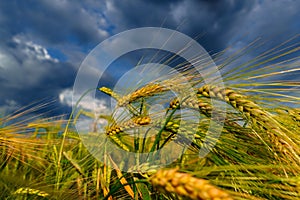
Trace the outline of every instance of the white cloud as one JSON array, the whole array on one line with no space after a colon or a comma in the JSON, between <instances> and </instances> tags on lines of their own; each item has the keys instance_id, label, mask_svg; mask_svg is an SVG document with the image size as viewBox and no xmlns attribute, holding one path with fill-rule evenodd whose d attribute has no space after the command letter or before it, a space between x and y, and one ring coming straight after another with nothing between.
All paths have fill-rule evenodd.
<instances>
[{"instance_id":1,"label":"white cloud","mask_svg":"<svg viewBox=\"0 0 300 200\"><path fill-rule=\"evenodd\" d=\"M83 98L82 99L79 103L79 106L83 109L90 111L92 111L98 114L108 112L109 108L108 110L107 104L105 100L101 99L92 98L91 96L87 96ZM70 89L66 89L59 94L59 100L61 103L71 107L77 102L72 102L72 99L78 99L81 97L73 97L73 91Z\"/></svg>"},{"instance_id":2,"label":"white cloud","mask_svg":"<svg viewBox=\"0 0 300 200\"><path fill-rule=\"evenodd\" d=\"M99 120L98 117L100 115L107 115L110 113L105 100L92 98L91 96L86 96L86 97L82 99L79 103L79 108L76 108L76 112L74 113L75 117L79 111L82 110L89 112L93 114L93 117L87 117L83 115L80 115L75 124L76 129L79 133L83 133L91 131L95 131L95 126L93 125L97 124L97 128L102 131L107 122L106 120L101 118ZM74 100L72 99L79 99L79 97L73 97L73 91L70 89L66 89L59 94L59 101L64 105L70 106L70 107L77 103L72 101Z\"/></svg>"},{"instance_id":3,"label":"white cloud","mask_svg":"<svg viewBox=\"0 0 300 200\"><path fill-rule=\"evenodd\" d=\"M117 10L114 5L114 2L107 0L105 4L106 6L107 11L109 12L113 12L117 11Z\"/></svg>"},{"instance_id":4,"label":"white cloud","mask_svg":"<svg viewBox=\"0 0 300 200\"><path fill-rule=\"evenodd\" d=\"M183 1L183 2L175 6L176 5L171 5L171 15L174 19L176 23L180 24L183 20L188 14L188 8L186 2L187 1Z\"/></svg>"},{"instance_id":5,"label":"white cloud","mask_svg":"<svg viewBox=\"0 0 300 200\"><path fill-rule=\"evenodd\" d=\"M51 69L50 65L60 64L58 60L50 56L46 48L31 41L27 41L25 37L16 35L12 38L10 42L13 47L11 48L6 48L0 47L0 66L3 70L0 75L0 79L6 80L5 84L13 88L32 87L36 87L42 81L43 77L49 76L49 73Z\"/></svg>"},{"instance_id":6,"label":"white cloud","mask_svg":"<svg viewBox=\"0 0 300 200\"><path fill-rule=\"evenodd\" d=\"M106 30L102 29L98 29L99 36L100 35L103 37L108 37L109 35L109 34Z\"/></svg>"},{"instance_id":7,"label":"white cloud","mask_svg":"<svg viewBox=\"0 0 300 200\"><path fill-rule=\"evenodd\" d=\"M40 60L47 60L55 62L58 62L58 60L50 56L46 48L45 48L40 45L36 44L32 41L26 41L26 39L21 36L17 36L19 35L12 37L12 41L16 43L19 47L20 51L21 51L27 56L31 58L36 58Z\"/></svg>"},{"instance_id":8,"label":"white cloud","mask_svg":"<svg viewBox=\"0 0 300 200\"><path fill-rule=\"evenodd\" d=\"M16 60L11 56L13 55L8 54L8 53L1 49L1 46L0 49L0 68L7 70L9 70L10 65L11 66L14 66L18 64ZM0 76L1 78L1 74Z\"/></svg>"}]
</instances>

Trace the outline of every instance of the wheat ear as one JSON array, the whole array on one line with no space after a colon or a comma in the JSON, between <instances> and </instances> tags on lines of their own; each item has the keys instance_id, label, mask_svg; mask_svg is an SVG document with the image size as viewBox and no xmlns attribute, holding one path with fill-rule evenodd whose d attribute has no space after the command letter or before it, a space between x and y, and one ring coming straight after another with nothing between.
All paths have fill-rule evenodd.
<instances>
[{"instance_id":1,"label":"wheat ear","mask_svg":"<svg viewBox=\"0 0 300 200\"><path fill-rule=\"evenodd\" d=\"M127 130L140 126L145 125L149 125L151 122L151 118L147 116L142 116L144 117L136 117L122 123L114 125L111 126L106 129L106 134L110 136L112 136L124 131Z\"/></svg>"},{"instance_id":2,"label":"wheat ear","mask_svg":"<svg viewBox=\"0 0 300 200\"><path fill-rule=\"evenodd\" d=\"M118 106L124 106L133 102L140 98L148 97L152 96L168 91L172 90L173 91L183 93L181 92L186 92L187 88L189 88L187 84L187 80L186 80L176 76L169 79L161 81L157 81L156 83L149 83L133 92L120 98L118 102ZM187 77L187 79L192 79L189 77Z\"/></svg>"},{"instance_id":3,"label":"wheat ear","mask_svg":"<svg viewBox=\"0 0 300 200\"><path fill-rule=\"evenodd\" d=\"M208 85L204 85L197 90L197 95L206 97L211 98L216 98L224 101L241 112L246 118L252 121L252 123L257 125L263 129L267 131L272 142L277 149L281 152L285 152L288 148L295 158L296 158L297 162L300 162L299 154L300 152L298 147L285 133L287 130L282 127L276 120L272 118L271 114L270 114L255 103L247 98L247 97L243 95L238 93L231 89Z\"/></svg>"},{"instance_id":4,"label":"wheat ear","mask_svg":"<svg viewBox=\"0 0 300 200\"><path fill-rule=\"evenodd\" d=\"M189 174L185 173L178 172L178 169L163 169L165 170L160 170L152 176L149 179L152 185L159 190L166 192L175 193L180 196L194 200L233 200L228 193L210 184L207 180L196 178Z\"/></svg>"},{"instance_id":5,"label":"wheat ear","mask_svg":"<svg viewBox=\"0 0 300 200\"><path fill-rule=\"evenodd\" d=\"M265 111L259 106L257 104L250 100L245 96L238 93L231 89L216 87L217 86L204 85L198 89L197 94L198 96L202 96L210 98L216 98L224 101L241 112L246 118L250 120L255 124L260 124L264 126L264 128L267 128L278 129L280 128L276 125L279 123L274 124L274 120L270 115L270 114Z\"/></svg>"},{"instance_id":6,"label":"wheat ear","mask_svg":"<svg viewBox=\"0 0 300 200\"><path fill-rule=\"evenodd\" d=\"M110 88L104 87L99 88L100 91L112 97L116 100L119 101L120 99L120 97L117 93L113 92Z\"/></svg>"},{"instance_id":7,"label":"wheat ear","mask_svg":"<svg viewBox=\"0 0 300 200\"><path fill-rule=\"evenodd\" d=\"M196 109L198 110L199 109L201 113L207 116L210 116L212 111L212 108L210 104L202 101L199 98L198 100L193 98L186 98L181 101L177 98L170 102L170 104L169 108L172 109L184 108L184 107Z\"/></svg>"},{"instance_id":8,"label":"wheat ear","mask_svg":"<svg viewBox=\"0 0 300 200\"><path fill-rule=\"evenodd\" d=\"M180 99L176 98L170 102L169 108L172 109L188 108L197 110L204 115L209 118L211 118L212 117L213 107L208 103L201 100L201 98L196 99L191 97L186 97L188 98L185 98L180 101L178 100ZM220 115L215 112L213 116L213 120L220 121L218 122L223 122L224 120L224 124L228 127L239 127L238 123L232 120L228 120L225 116ZM225 111L221 111L219 112L223 112Z\"/></svg>"},{"instance_id":9,"label":"wheat ear","mask_svg":"<svg viewBox=\"0 0 300 200\"><path fill-rule=\"evenodd\" d=\"M20 188L15 191L14 194L25 194L29 195L27 194L36 195L41 197L45 197L49 196L49 194L43 191L35 189L29 188L25 187L27 188Z\"/></svg>"},{"instance_id":10,"label":"wheat ear","mask_svg":"<svg viewBox=\"0 0 300 200\"><path fill-rule=\"evenodd\" d=\"M124 96L120 98L118 102L118 106L123 106L125 105L133 102L140 98L152 96L154 95L168 90L168 89L160 84L156 83L151 83L147 85L139 89L138 89L132 93Z\"/></svg>"}]
</instances>

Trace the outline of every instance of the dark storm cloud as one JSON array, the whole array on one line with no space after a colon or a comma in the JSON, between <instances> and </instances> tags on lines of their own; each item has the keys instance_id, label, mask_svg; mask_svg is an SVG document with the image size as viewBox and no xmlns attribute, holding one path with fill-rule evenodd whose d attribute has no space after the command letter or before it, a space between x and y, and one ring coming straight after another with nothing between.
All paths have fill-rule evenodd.
<instances>
[{"instance_id":1,"label":"dark storm cloud","mask_svg":"<svg viewBox=\"0 0 300 200\"><path fill-rule=\"evenodd\" d=\"M169 28L176 28L194 38L201 33L206 35L200 39L200 43L209 51L213 50L217 51L223 49L232 43L242 40L246 44L258 37L263 37L268 38L272 36L276 39L280 35L281 39L286 39L290 37L294 34L299 33L300 27L298 20L300 16L299 12L300 8L300 1L287 0L285 1L276 0L272 1L268 0L262 1L218 0L202 0L164 1L162 5L156 2L148 1L137 1L127 0L119 1L115 0L110 2L106 14L117 26L117 31L144 26L161 26Z\"/></svg>"},{"instance_id":2,"label":"dark storm cloud","mask_svg":"<svg viewBox=\"0 0 300 200\"><path fill-rule=\"evenodd\" d=\"M108 9L108 15L110 19L113 19L116 24L120 24L119 29L125 29L129 27L131 28L145 26L161 26L176 29L176 28L192 37L195 37L204 32L206 35L204 42L206 47L210 49L214 49L226 46L227 41L232 33L232 29L244 19L251 10L255 1L232 1L228 0L220 1L202 1L196 0L174 1L164 1L163 5L146 1L128 1L113 1L111 9Z\"/></svg>"},{"instance_id":3,"label":"dark storm cloud","mask_svg":"<svg viewBox=\"0 0 300 200\"><path fill-rule=\"evenodd\" d=\"M144 0L89 0L83 1L51 0L32 0L22 1L12 0L10 1L0 1L0 78L1 90L0 107L17 107L17 105L25 105L34 101L46 98L57 98L63 90L68 95L72 86L78 67L89 51L99 43L111 35L128 29L149 26L176 29L194 38L200 34L206 34L198 41L209 51L218 51L230 45L234 48L243 47L259 36L279 43L300 32L299 17L300 1L294 0L255 0L251 1L231 0L157 0L150 1Z\"/></svg>"},{"instance_id":4,"label":"dark storm cloud","mask_svg":"<svg viewBox=\"0 0 300 200\"><path fill-rule=\"evenodd\" d=\"M32 0L24 1L13 1L0 1L0 82L1 86L0 95L0 112L21 106L27 105L42 99L50 101L57 98L62 91L67 88L71 88L75 79L76 71L89 48L101 42L108 34L106 30L106 22L99 10L101 9L103 4L93 1L85 1L84 5L81 1L62 1L58 0L48 1L36 1ZM57 58L64 57L63 61L59 60L55 58L55 51L60 53ZM49 55L48 49L52 49L53 55Z\"/></svg>"},{"instance_id":5,"label":"dark storm cloud","mask_svg":"<svg viewBox=\"0 0 300 200\"><path fill-rule=\"evenodd\" d=\"M29 104L34 101L46 98L50 99L58 96L62 89L72 86L76 72L74 67L69 63L62 63L57 60L52 58L43 47L30 42L23 41L22 38L15 38L7 44L6 49L0 49L0 52L2 64L0 68L0 79L1 85L0 96L1 95L0 104L13 101L22 106Z\"/></svg>"},{"instance_id":6,"label":"dark storm cloud","mask_svg":"<svg viewBox=\"0 0 300 200\"><path fill-rule=\"evenodd\" d=\"M1 25L1 33L9 37L12 35L23 33L27 35L30 39L34 39L45 42L49 44L64 43L72 42L73 40L81 44L84 44L92 42L99 42L104 39L104 35L99 34L99 28L105 28L105 24L93 16L95 13L90 12L84 8L80 1L60 1L56 0L52 1L45 1L29 0L27 1L0 1L0 9L1 17L0 21Z\"/></svg>"}]
</instances>

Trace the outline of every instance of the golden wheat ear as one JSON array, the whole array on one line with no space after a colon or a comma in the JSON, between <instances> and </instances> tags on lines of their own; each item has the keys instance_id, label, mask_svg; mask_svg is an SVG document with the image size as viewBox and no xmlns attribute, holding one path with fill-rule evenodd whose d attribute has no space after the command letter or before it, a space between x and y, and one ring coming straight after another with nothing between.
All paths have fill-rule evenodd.
<instances>
[{"instance_id":1,"label":"golden wheat ear","mask_svg":"<svg viewBox=\"0 0 300 200\"><path fill-rule=\"evenodd\" d=\"M147 116L142 116L144 117L135 117L127 121L123 122L120 124L116 124L111 126L107 128L106 133L108 135L112 136L124 131L128 130L145 125L149 125L151 122L151 118Z\"/></svg>"},{"instance_id":2,"label":"golden wheat ear","mask_svg":"<svg viewBox=\"0 0 300 200\"><path fill-rule=\"evenodd\" d=\"M174 193L182 197L188 198L194 200L234 200L229 194L222 190L211 184L206 180L193 177L191 174L178 172L178 169L163 169L158 171L152 176L151 176L149 180L153 186L162 192Z\"/></svg>"},{"instance_id":3,"label":"golden wheat ear","mask_svg":"<svg viewBox=\"0 0 300 200\"><path fill-rule=\"evenodd\" d=\"M118 104L120 107L133 102L140 98L152 96L159 93L163 92L167 90L168 89L161 85L156 83L154 84L151 83L137 90L130 94L126 95L119 99Z\"/></svg>"}]
</instances>

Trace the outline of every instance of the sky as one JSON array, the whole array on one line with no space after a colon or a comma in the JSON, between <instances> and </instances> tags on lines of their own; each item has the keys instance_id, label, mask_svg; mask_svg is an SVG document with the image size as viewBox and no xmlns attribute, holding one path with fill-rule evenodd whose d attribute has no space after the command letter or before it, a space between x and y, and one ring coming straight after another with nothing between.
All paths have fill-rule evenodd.
<instances>
[{"instance_id":1,"label":"sky","mask_svg":"<svg viewBox=\"0 0 300 200\"><path fill-rule=\"evenodd\" d=\"M54 114L59 114L70 112L71 92L79 66L91 50L104 40L123 31L135 28L146 27L161 27L175 29L193 38L202 35L199 42L208 52L217 52L229 46L236 48L245 46L257 38L268 41L267 47L284 41L300 33L300 1L296 0L182 0L88 0L84 1L74 0L28 0L24 1L10 0L1 0L0 6L0 113L9 113L20 107L26 106L34 102L41 101L45 102L54 100L56 108ZM105 109L105 102L100 100L99 104L101 109Z\"/></svg>"}]
</instances>

